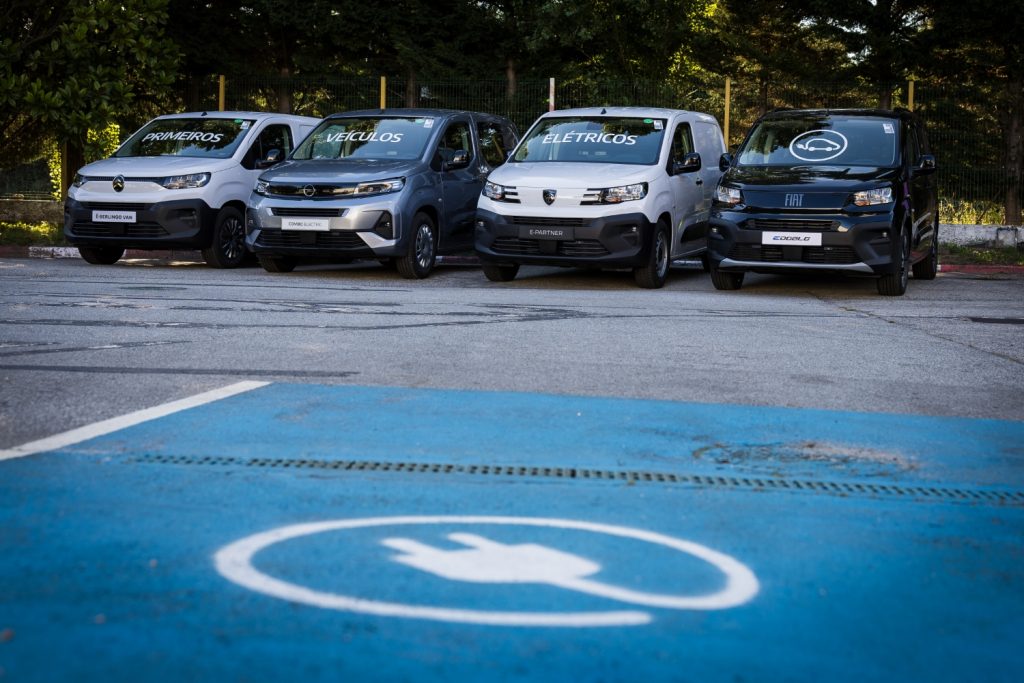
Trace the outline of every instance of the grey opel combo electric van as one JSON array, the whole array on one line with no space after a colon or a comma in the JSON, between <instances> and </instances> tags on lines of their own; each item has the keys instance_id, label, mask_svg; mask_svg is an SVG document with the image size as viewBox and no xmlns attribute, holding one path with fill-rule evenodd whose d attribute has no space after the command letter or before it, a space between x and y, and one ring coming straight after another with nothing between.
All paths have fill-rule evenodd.
<instances>
[{"instance_id":1,"label":"grey opel combo electric van","mask_svg":"<svg viewBox=\"0 0 1024 683\"><path fill-rule=\"evenodd\" d=\"M246 218L247 245L268 272L288 272L304 260L345 262L366 257L394 265L404 278L424 278L431 272L437 255L473 249L475 208L486 178L492 169L504 163L518 136L514 125L503 117L473 112L427 109L385 109L339 113L323 120L285 162L261 175L251 196Z\"/></svg>"}]
</instances>

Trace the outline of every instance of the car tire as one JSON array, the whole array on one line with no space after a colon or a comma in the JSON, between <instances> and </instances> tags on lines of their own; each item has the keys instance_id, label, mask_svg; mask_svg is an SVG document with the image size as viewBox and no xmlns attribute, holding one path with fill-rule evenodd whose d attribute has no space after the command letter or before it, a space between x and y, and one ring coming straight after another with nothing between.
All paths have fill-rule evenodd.
<instances>
[{"instance_id":1,"label":"car tire","mask_svg":"<svg viewBox=\"0 0 1024 683\"><path fill-rule=\"evenodd\" d=\"M893 261L897 264L896 271L880 276L877 281L877 290L880 295L887 296L901 296L906 292L910 269L909 259L910 255L910 229L908 225L899 234L897 250L893 255Z\"/></svg>"},{"instance_id":2,"label":"car tire","mask_svg":"<svg viewBox=\"0 0 1024 683\"><path fill-rule=\"evenodd\" d=\"M932 242L927 256L917 263L913 264L912 271L914 279L921 280L932 280L936 278L938 270L938 223L936 222L933 234Z\"/></svg>"},{"instance_id":3,"label":"car tire","mask_svg":"<svg viewBox=\"0 0 1024 683\"><path fill-rule=\"evenodd\" d=\"M670 240L668 227L662 220L656 225L650 250L645 263L641 266L633 270L634 278L637 285L647 289L655 289L663 287L667 278L670 264Z\"/></svg>"},{"instance_id":4,"label":"car tire","mask_svg":"<svg viewBox=\"0 0 1024 683\"><path fill-rule=\"evenodd\" d=\"M201 252L206 263L210 266L216 268L236 268L243 264L246 258L244 217L240 211L232 207L224 207L218 213L215 220L211 244Z\"/></svg>"},{"instance_id":5,"label":"car tire","mask_svg":"<svg viewBox=\"0 0 1024 683\"><path fill-rule=\"evenodd\" d=\"M91 264L100 265L110 265L116 263L123 255L126 249L117 247L79 247L78 249L82 259Z\"/></svg>"},{"instance_id":6,"label":"car tire","mask_svg":"<svg viewBox=\"0 0 1024 683\"><path fill-rule=\"evenodd\" d=\"M421 279L427 277L433 269L436 259L436 228L432 219L427 214L420 212L414 216L412 224L412 233L406 247L406 254L395 259L398 272L404 279Z\"/></svg>"},{"instance_id":7,"label":"car tire","mask_svg":"<svg viewBox=\"0 0 1024 683\"><path fill-rule=\"evenodd\" d=\"M505 282L512 281L516 276L520 268L519 264L495 264L483 263L482 268L483 272L487 279L493 282Z\"/></svg>"},{"instance_id":8,"label":"car tire","mask_svg":"<svg viewBox=\"0 0 1024 683\"><path fill-rule=\"evenodd\" d=\"M745 274L744 272L728 272L720 270L716 264L709 262L709 270L713 286L716 290L725 291L737 290L741 288Z\"/></svg>"},{"instance_id":9,"label":"car tire","mask_svg":"<svg viewBox=\"0 0 1024 683\"><path fill-rule=\"evenodd\" d=\"M258 259L260 264L266 272L273 273L287 273L293 271L296 266L296 262L294 258L287 257L259 256Z\"/></svg>"}]
</instances>

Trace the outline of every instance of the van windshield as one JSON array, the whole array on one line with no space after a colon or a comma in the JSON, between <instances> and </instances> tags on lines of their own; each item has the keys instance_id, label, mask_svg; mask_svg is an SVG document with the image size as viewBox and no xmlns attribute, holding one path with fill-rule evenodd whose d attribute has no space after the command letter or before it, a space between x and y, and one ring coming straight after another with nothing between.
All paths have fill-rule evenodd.
<instances>
[{"instance_id":1,"label":"van windshield","mask_svg":"<svg viewBox=\"0 0 1024 683\"><path fill-rule=\"evenodd\" d=\"M152 120L125 142L115 153L114 157L134 157L171 156L213 158L228 158L232 156L246 134L254 126L254 120L218 118L175 118Z\"/></svg>"},{"instance_id":2,"label":"van windshield","mask_svg":"<svg viewBox=\"0 0 1024 683\"><path fill-rule=\"evenodd\" d=\"M888 167L898 164L898 141L899 119L865 116L847 116L822 114L763 120L754 129L737 152L737 162L741 165L798 166L812 165Z\"/></svg>"},{"instance_id":3,"label":"van windshield","mask_svg":"<svg viewBox=\"0 0 1024 683\"><path fill-rule=\"evenodd\" d=\"M664 119L612 117L549 117L541 120L519 146L512 160L516 162L572 162L634 164L650 165L658 162L666 123Z\"/></svg>"},{"instance_id":4,"label":"van windshield","mask_svg":"<svg viewBox=\"0 0 1024 683\"><path fill-rule=\"evenodd\" d=\"M384 159L413 160L421 157L433 131L436 120L429 117L377 117L373 118L342 118L325 120L311 133L295 151L291 158L299 160L320 159Z\"/></svg>"}]
</instances>

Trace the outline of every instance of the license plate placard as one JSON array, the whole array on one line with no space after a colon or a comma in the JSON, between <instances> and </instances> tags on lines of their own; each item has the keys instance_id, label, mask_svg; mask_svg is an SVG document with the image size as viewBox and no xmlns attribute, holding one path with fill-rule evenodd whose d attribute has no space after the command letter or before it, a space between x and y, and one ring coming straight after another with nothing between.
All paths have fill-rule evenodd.
<instances>
[{"instance_id":1,"label":"license plate placard","mask_svg":"<svg viewBox=\"0 0 1024 683\"><path fill-rule=\"evenodd\" d=\"M574 229L569 227L521 226L519 232L520 239L548 240L567 241L574 241Z\"/></svg>"},{"instance_id":2,"label":"license plate placard","mask_svg":"<svg viewBox=\"0 0 1024 683\"><path fill-rule=\"evenodd\" d=\"M323 218L281 218L281 229L285 230L300 231L330 231L329 219Z\"/></svg>"},{"instance_id":3,"label":"license plate placard","mask_svg":"<svg viewBox=\"0 0 1024 683\"><path fill-rule=\"evenodd\" d=\"M784 246L822 246L822 234L818 232L769 232L767 231L762 233L761 245Z\"/></svg>"},{"instance_id":4,"label":"license plate placard","mask_svg":"<svg viewBox=\"0 0 1024 683\"><path fill-rule=\"evenodd\" d=\"M96 223L136 223L136 211L130 211L96 210L92 210L92 221Z\"/></svg>"}]
</instances>

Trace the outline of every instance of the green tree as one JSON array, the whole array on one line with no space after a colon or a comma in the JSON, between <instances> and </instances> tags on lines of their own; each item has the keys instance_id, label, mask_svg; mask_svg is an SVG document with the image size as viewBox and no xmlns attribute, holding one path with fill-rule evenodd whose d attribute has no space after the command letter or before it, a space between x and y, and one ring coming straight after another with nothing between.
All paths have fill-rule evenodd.
<instances>
[{"instance_id":1,"label":"green tree","mask_svg":"<svg viewBox=\"0 0 1024 683\"><path fill-rule=\"evenodd\" d=\"M162 96L174 79L177 55L174 45L163 36L167 0L70 0L64 3L44 4L28 0L9 1L6 15L0 27L0 138L0 166L9 166L35 157L49 139L67 148L67 165L72 171L83 163L85 145L89 130L102 130L138 106L140 101Z\"/></svg>"}]
</instances>

